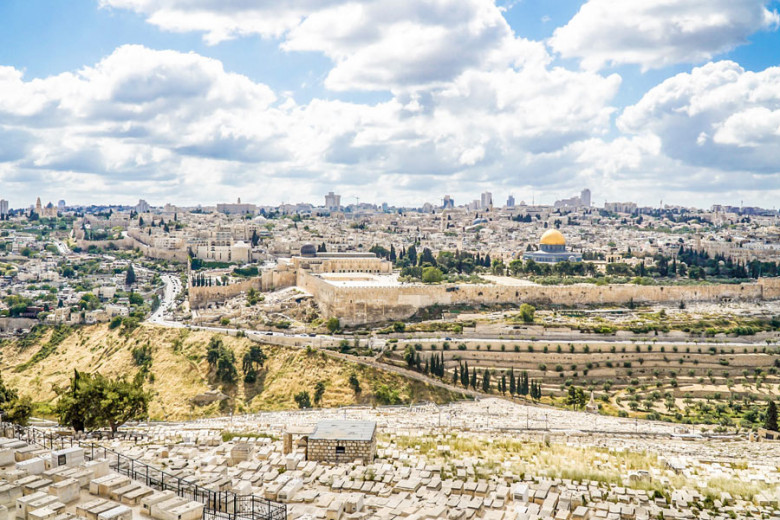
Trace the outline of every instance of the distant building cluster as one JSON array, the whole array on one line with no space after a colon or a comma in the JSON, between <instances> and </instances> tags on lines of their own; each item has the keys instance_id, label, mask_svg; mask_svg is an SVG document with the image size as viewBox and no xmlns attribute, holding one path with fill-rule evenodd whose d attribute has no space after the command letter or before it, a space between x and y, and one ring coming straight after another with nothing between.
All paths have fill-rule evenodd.
<instances>
[{"instance_id":1,"label":"distant building cluster","mask_svg":"<svg viewBox=\"0 0 780 520\"><path fill-rule=\"evenodd\" d=\"M254 204L242 203L240 198L238 198L236 203L221 203L217 204L217 212L230 215L253 215L257 213L257 206Z\"/></svg>"},{"instance_id":2,"label":"distant building cluster","mask_svg":"<svg viewBox=\"0 0 780 520\"><path fill-rule=\"evenodd\" d=\"M338 211L341 207L341 195L336 194L331 191L325 197L325 208L330 211Z\"/></svg>"},{"instance_id":3,"label":"distant building cluster","mask_svg":"<svg viewBox=\"0 0 780 520\"><path fill-rule=\"evenodd\" d=\"M606 202L604 208L607 212L614 213L621 213L632 214L637 212L637 204L633 202Z\"/></svg>"},{"instance_id":4,"label":"distant building cluster","mask_svg":"<svg viewBox=\"0 0 780 520\"><path fill-rule=\"evenodd\" d=\"M576 196L566 199L556 200L553 206L554 208L559 209L589 207L591 206L591 192L588 188L581 191L580 196Z\"/></svg>"}]
</instances>

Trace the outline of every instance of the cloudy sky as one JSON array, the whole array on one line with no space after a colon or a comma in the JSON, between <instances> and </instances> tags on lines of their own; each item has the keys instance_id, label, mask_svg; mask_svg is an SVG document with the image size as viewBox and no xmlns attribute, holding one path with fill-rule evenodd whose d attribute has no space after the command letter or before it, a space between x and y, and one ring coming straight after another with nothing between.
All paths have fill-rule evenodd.
<instances>
[{"instance_id":1,"label":"cloudy sky","mask_svg":"<svg viewBox=\"0 0 780 520\"><path fill-rule=\"evenodd\" d=\"M450 194L459 205L489 189L501 204L510 193L518 200L551 202L590 187L595 203L632 200L647 205L667 203L708 207L714 203L778 206L780 179L780 2L763 0L159 0L1 0L0 5L0 196L16 207L29 206L35 198L72 203L132 203L143 197L151 203L208 204L240 198L256 203L323 202L322 194L333 189L344 199L417 205Z\"/></svg>"}]
</instances>

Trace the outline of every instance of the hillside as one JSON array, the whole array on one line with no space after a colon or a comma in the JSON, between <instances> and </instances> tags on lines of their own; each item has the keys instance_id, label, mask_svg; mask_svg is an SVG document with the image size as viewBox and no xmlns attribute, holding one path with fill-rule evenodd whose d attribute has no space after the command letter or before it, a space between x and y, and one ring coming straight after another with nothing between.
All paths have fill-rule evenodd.
<instances>
[{"instance_id":1,"label":"hillside","mask_svg":"<svg viewBox=\"0 0 780 520\"><path fill-rule=\"evenodd\" d=\"M720 342L695 343L613 342L595 339L590 343L576 342L495 340L480 342L468 340L455 344L422 340L418 343L402 343L386 353L382 360L390 365L407 367L407 351L412 348L420 361L418 370L423 371L435 359L443 363L444 381L451 381L453 372L458 369L460 385L463 368L467 366L470 374L477 372L480 384L486 369L490 372L489 384L491 392L498 393L502 375L509 385L512 375L526 373L529 379L541 383L545 403L566 406L571 386L583 388L586 399L592 391L603 413L665 419L681 422L702 422L711 424L752 426L758 425L763 402L780 394L780 351L774 344L728 344Z\"/></svg>"},{"instance_id":2,"label":"hillside","mask_svg":"<svg viewBox=\"0 0 780 520\"><path fill-rule=\"evenodd\" d=\"M218 335L226 347L234 352L239 379L235 386L218 385L206 359L207 345L215 333L183 329L179 330L143 325L129 332L119 328L111 330L106 324L72 329L48 329L22 339L4 342L0 348L0 373L5 381L31 397L44 412L55 397L54 386L66 384L74 370L95 371L112 376L124 374L132 378L141 368L133 356L133 350L149 346L151 361L148 371L147 386L155 395L149 411L152 419L175 420L221 414L233 408L236 413L297 408L293 395L306 389L312 396L318 381L326 383L321 406L330 407L359 403L370 404L375 402L404 403L430 400L440 402L454 398L448 391L404 378L400 375L330 358L318 352L267 345L261 346L268 358L254 385L244 385L241 364L243 354L254 342L247 339ZM231 398L228 402L198 406L191 404L191 398L213 389L220 389ZM353 372L359 381L361 392L356 394L348 381Z\"/></svg>"}]
</instances>

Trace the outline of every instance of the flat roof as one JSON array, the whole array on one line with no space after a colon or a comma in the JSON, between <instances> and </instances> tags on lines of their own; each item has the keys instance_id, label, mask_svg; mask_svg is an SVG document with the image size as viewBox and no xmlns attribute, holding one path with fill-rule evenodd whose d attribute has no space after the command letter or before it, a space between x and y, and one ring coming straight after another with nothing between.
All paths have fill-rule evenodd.
<instances>
[{"instance_id":1,"label":"flat roof","mask_svg":"<svg viewBox=\"0 0 780 520\"><path fill-rule=\"evenodd\" d=\"M370 421L354 421L334 420L318 421L315 431L309 438L311 440L338 440L361 441L371 441L374 435L376 428L376 422Z\"/></svg>"}]
</instances>

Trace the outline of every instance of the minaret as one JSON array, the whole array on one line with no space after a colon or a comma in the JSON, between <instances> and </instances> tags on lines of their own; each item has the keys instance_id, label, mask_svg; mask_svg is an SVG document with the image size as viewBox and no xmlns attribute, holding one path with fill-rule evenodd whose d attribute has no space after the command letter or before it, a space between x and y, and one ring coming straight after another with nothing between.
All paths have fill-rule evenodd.
<instances>
[{"instance_id":1,"label":"minaret","mask_svg":"<svg viewBox=\"0 0 780 520\"><path fill-rule=\"evenodd\" d=\"M36 201L35 212L40 216L42 216L42 205L40 197L38 197Z\"/></svg>"}]
</instances>

